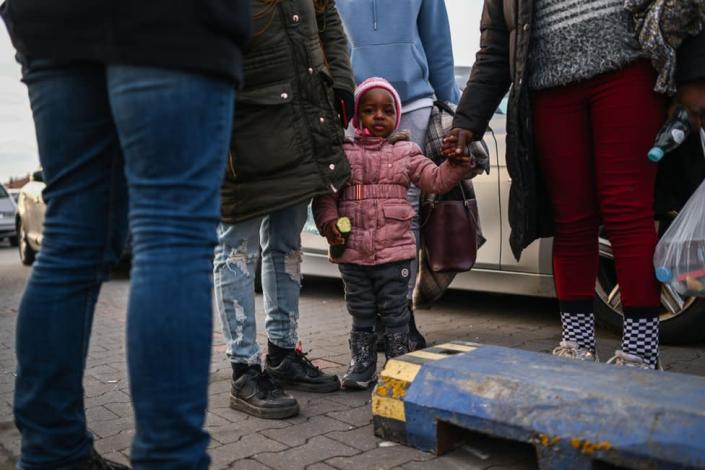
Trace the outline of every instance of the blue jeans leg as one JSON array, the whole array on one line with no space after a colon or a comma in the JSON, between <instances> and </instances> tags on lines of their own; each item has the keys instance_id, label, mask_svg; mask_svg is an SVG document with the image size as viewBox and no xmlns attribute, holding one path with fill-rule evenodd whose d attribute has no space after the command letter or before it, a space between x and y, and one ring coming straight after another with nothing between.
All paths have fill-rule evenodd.
<instances>
[{"instance_id":1,"label":"blue jeans leg","mask_svg":"<svg viewBox=\"0 0 705 470\"><path fill-rule=\"evenodd\" d=\"M47 61L33 61L24 63L23 79L27 85L35 122L40 159L46 184L44 195L47 204L42 247L35 263L19 307L16 334L17 373L14 403L15 422L22 435L20 469L65 468L88 455L94 442L86 428L82 381L95 305L100 287L120 253L127 233L127 194L118 139L111 115L103 67L92 65L59 67Z\"/></svg>"},{"instance_id":2,"label":"blue jeans leg","mask_svg":"<svg viewBox=\"0 0 705 470\"><path fill-rule=\"evenodd\" d=\"M308 202L274 212L268 215L262 223L260 235L262 250L262 280L264 296L264 306L266 314L265 326L269 341L282 348L294 348L298 340L297 328L299 312L299 299L301 284L301 232L306 221Z\"/></svg>"},{"instance_id":3,"label":"blue jeans leg","mask_svg":"<svg viewBox=\"0 0 705 470\"><path fill-rule=\"evenodd\" d=\"M260 364L260 349L257 343L254 288L255 268L260 255L260 244L259 233L262 217L234 224L221 223L218 228L218 244L215 250L214 269L214 279L216 303L227 347L226 353L231 362L252 365Z\"/></svg>"},{"instance_id":4,"label":"blue jeans leg","mask_svg":"<svg viewBox=\"0 0 705 470\"><path fill-rule=\"evenodd\" d=\"M18 365L15 404L16 421L22 435L21 469L65 468L89 454L93 440L86 430L81 384L95 303L101 283L122 249L127 231L129 192L129 222L134 235L132 285L128 310L128 341L131 390L138 427L131 457L135 468L206 468L208 436L202 430L206 409L211 326L209 267L218 213L218 188L221 181L230 134L234 92L227 83L177 71L136 67L75 64L61 66L45 61L30 61L23 71L35 119L40 156L45 173L47 209L43 244L18 312L16 353Z\"/></svg>"},{"instance_id":5,"label":"blue jeans leg","mask_svg":"<svg viewBox=\"0 0 705 470\"><path fill-rule=\"evenodd\" d=\"M127 329L128 364L137 431L130 454L135 468L207 468L209 461L206 451L209 439L204 429L212 334L212 286L210 274L219 213L219 190L230 140L234 102L234 88L227 82L188 72L132 66L108 66L107 78L110 101L125 160L125 168L129 189L129 220L133 244L133 255Z\"/></svg>"}]
</instances>

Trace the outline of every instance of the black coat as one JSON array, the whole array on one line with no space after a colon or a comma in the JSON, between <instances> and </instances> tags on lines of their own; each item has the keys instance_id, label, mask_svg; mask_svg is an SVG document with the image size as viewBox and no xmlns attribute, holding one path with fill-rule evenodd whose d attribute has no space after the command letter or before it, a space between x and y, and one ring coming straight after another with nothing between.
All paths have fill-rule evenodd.
<instances>
[{"instance_id":1,"label":"black coat","mask_svg":"<svg viewBox=\"0 0 705 470\"><path fill-rule=\"evenodd\" d=\"M344 133L336 106L334 89L344 90L352 97L354 83L348 53L348 43L334 0L329 1L325 10L317 14L313 0L290 0L278 3L268 14L261 14L263 8L256 0L252 0L255 35L245 55L245 86L237 95L230 156L222 189L221 219L227 223L235 223L308 201L313 197L339 190L349 178L349 165L342 147Z\"/></svg>"},{"instance_id":2,"label":"black coat","mask_svg":"<svg viewBox=\"0 0 705 470\"><path fill-rule=\"evenodd\" d=\"M0 12L7 25L13 44L20 53L31 58L43 58L64 61L94 61L109 64L124 64L186 69L218 75L238 83L241 79L241 47L245 45L250 33L249 0L7 0L2 6Z\"/></svg>"},{"instance_id":3,"label":"black coat","mask_svg":"<svg viewBox=\"0 0 705 470\"><path fill-rule=\"evenodd\" d=\"M515 257L519 258L521 251L536 239L553 235L553 217L547 195L538 169L533 140L533 127L528 86L525 82L527 77L527 62L532 30L533 0L485 0L481 23L481 35L480 48L469 80L458 107L453 126L473 131L476 138L481 138L501 100L511 87L507 119L507 166L512 182L509 199L508 217L511 228L510 243ZM679 51L678 80L682 82L705 78L705 31L698 36L685 41Z\"/></svg>"}]
</instances>

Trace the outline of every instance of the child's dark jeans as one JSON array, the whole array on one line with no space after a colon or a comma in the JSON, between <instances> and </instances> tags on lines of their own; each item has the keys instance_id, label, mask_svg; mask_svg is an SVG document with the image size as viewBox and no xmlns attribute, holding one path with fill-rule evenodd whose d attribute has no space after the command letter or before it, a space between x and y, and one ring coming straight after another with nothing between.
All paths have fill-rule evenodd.
<instances>
[{"instance_id":1,"label":"child's dark jeans","mask_svg":"<svg viewBox=\"0 0 705 470\"><path fill-rule=\"evenodd\" d=\"M407 288L409 280L411 259L402 261L372 266L367 266L352 264L341 264L339 267L345 287L345 297L348 311L353 316L353 329L373 329L375 324L375 317L379 313L388 334L408 332L409 312L407 293Z\"/></svg>"}]
</instances>

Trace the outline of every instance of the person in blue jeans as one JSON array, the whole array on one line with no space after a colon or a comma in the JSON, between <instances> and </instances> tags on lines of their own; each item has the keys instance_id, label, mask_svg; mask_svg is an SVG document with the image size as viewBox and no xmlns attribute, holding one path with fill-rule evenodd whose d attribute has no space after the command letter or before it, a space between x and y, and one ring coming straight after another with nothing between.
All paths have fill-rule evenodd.
<instances>
[{"instance_id":1,"label":"person in blue jeans","mask_svg":"<svg viewBox=\"0 0 705 470\"><path fill-rule=\"evenodd\" d=\"M240 48L249 34L249 6L246 2L179 0L183 8L174 8L174 1L153 0L135 9L132 3L109 1L89 5L77 0L48 5L40 0L13 0L2 7L2 14L18 53L34 117L47 206L43 242L18 310L16 343L17 369L14 403L15 422L22 435L19 469L121 469L127 467L101 458L93 448L93 438L86 426L82 382L98 292L122 251L130 227L133 254L127 318L128 373L137 429L130 456L135 469L207 469L209 435L204 431L212 331L210 263L215 242L219 207L218 186L222 179L230 136L235 89L241 78ZM220 27L202 20L218 12ZM202 18L187 13L197 5L205 10ZM187 36L191 44L169 54ZM111 25L111 34L105 34L104 25Z\"/></svg>"},{"instance_id":2,"label":"person in blue jeans","mask_svg":"<svg viewBox=\"0 0 705 470\"><path fill-rule=\"evenodd\" d=\"M282 419L299 413L298 403L284 388L324 393L339 390L338 376L322 372L298 347L297 327L301 282L301 233L307 218L307 207L312 197L338 191L349 178L349 166L342 148L344 127L352 114L354 86L350 66L347 41L334 0L251 0L254 36L245 56L245 87L238 93L230 153L222 190L222 207L214 265L215 295L232 370L230 407L261 418ZM256 335L254 279L260 259L266 319L267 353L263 371Z\"/></svg>"},{"instance_id":3,"label":"person in blue jeans","mask_svg":"<svg viewBox=\"0 0 705 470\"><path fill-rule=\"evenodd\" d=\"M338 0L338 6L351 46L351 58L355 82L359 84L369 77L384 77L397 90L402 102L401 129L409 131L413 142L424 150L428 125L434 100L455 104L460 100L460 91L455 81L452 45L449 22L444 0ZM418 260L413 260L407 294L410 309L409 334L410 351L426 347L426 341L416 326L413 310L413 296L418 270ZM420 244L420 229L418 218L421 190L412 184L406 196L416 213L411 226L419 248ZM384 350L383 336L384 330L378 317L378 350Z\"/></svg>"}]
</instances>

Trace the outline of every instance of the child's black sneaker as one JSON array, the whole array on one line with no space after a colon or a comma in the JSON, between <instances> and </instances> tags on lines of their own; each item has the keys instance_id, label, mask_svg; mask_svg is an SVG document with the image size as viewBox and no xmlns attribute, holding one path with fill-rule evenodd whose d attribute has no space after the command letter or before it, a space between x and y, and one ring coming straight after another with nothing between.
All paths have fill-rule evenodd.
<instances>
[{"instance_id":1,"label":"child's black sneaker","mask_svg":"<svg viewBox=\"0 0 705 470\"><path fill-rule=\"evenodd\" d=\"M284 356L278 364L273 364L269 354L267 357L265 370L273 377L287 388L317 393L326 393L336 391L340 389L340 385L338 376L324 373L309 360L303 352L295 350Z\"/></svg>"},{"instance_id":2,"label":"child's black sneaker","mask_svg":"<svg viewBox=\"0 0 705 470\"><path fill-rule=\"evenodd\" d=\"M394 333L385 335L386 344L385 345L385 355L387 359L397 357L410 352L409 345L409 334L405 332L403 333Z\"/></svg>"},{"instance_id":3,"label":"child's black sneaker","mask_svg":"<svg viewBox=\"0 0 705 470\"><path fill-rule=\"evenodd\" d=\"M256 417L267 419L284 419L298 414L299 406L295 398L284 392L282 388L266 371L262 372L256 368L252 367L232 382L230 401L230 407Z\"/></svg>"},{"instance_id":4,"label":"child's black sneaker","mask_svg":"<svg viewBox=\"0 0 705 470\"><path fill-rule=\"evenodd\" d=\"M363 390L368 388L376 379L377 354L376 349L377 336L374 332L353 331L350 336L349 342L351 353L351 361L346 373L342 380L342 388L349 390Z\"/></svg>"}]
</instances>

